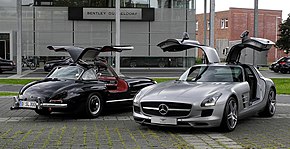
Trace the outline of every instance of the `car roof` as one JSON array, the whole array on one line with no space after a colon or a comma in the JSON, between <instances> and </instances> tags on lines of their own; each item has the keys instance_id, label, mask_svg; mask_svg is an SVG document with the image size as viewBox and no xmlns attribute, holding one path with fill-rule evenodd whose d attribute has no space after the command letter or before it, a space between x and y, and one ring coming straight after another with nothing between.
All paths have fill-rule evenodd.
<instances>
[{"instance_id":1,"label":"car roof","mask_svg":"<svg viewBox=\"0 0 290 149\"><path fill-rule=\"evenodd\" d=\"M229 67L227 66L232 67L242 67L238 64L234 64L222 63L213 63L211 64L200 64L194 65L191 67L200 66L216 66Z\"/></svg>"}]
</instances>

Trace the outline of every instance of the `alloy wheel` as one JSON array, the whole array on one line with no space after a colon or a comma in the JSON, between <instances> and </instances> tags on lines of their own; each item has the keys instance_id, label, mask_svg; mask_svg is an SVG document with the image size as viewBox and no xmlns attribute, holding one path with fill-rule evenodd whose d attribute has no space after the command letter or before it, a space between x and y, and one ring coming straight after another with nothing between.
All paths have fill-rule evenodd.
<instances>
[{"instance_id":1,"label":"alloy wheel","mask_svg":"<svg viewBox=\"0 0 290 149\"><path fill-rule=\"evenodd\" d=\"M275 115L274 114L276 110L276 105L275 92L272 90L270 90L268 98L270 99L268 99L269 101L269 105L270 103L269 107L269 111L271 115Z\"/></svg>"},{"instance_id":2,"label":"alloy wheel","mask_svg":"<svg viewBox=\"0 0 290 149\"><path fill-rule=\"evenodd\" d=\"M236 104L235 100L230 100L228 104L228 108L227 119L227 123L230 129L234 129L236 127L237 121L237 102Z\"/></svg>"}]
</instances>

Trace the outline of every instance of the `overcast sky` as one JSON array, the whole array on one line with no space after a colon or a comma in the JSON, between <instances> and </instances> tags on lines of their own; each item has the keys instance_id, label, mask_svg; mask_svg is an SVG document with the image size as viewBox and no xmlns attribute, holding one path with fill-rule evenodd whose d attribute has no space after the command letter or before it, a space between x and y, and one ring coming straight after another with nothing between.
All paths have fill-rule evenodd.
<instances>
[{"instance_id":1,"label":"overcast sky","mask_svg":"<svg viewBox=\"0 0 290 149\"><path fill-rule=\"evenodd\" d=\"M290 11L290 7L288 4L290 1L288 0L259 0L258 3L258 8L261 9L280 10L282 10L282 16L283 20L286 20ZM254 9L254 0L215 0L215 11L217 11L228 10L230 6L231 7L244 8L249 8ZM197 2L197 13L203 13L204 4L204 0L196 0ZM209 11L209 1L211 0L207 0L208 4L208 13Z\"/></svg>"}]
</instances>

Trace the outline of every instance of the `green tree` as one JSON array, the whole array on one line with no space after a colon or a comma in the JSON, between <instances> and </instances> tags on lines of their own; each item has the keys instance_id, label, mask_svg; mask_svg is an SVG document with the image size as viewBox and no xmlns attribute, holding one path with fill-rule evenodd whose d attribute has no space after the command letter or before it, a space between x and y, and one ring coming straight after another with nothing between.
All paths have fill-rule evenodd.
<instances>
[{"instance_id":1,"label":"green tree","mask_svg":"<svg viewBox=\"0 0 290 149\"><path fill-rule=\"evenodd\" d=\"M290 14L288 14L288 18L284 22L279 25L279 30L280 34L278 36L280 37L276 42L275 46L281 50L283 50L287 55L290 51Z\"/></svg>"}]
</instances>

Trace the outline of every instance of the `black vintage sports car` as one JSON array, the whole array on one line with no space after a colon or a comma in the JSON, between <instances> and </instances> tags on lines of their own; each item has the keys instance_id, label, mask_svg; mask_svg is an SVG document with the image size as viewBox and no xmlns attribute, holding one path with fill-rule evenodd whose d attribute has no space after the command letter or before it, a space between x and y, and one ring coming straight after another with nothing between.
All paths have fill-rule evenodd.
<instances>
[{"instance_id":1,"label":"black vintage sports car","mask_svg":"<svg viewBox=\"0 0 290 149\"><path fill-rule=\"evenodd\" d=\"M73 61L71 57L68 57L68 58L57 60L55 60L47 61L44 66L44 71L48 72L52 70L54 67L61 66L66 66L72 63L73 63Z\"/></svg>"},{"instance_id":2,"label":"black vintage sports car","mask_svg":"<svg viewBox=\"0 0 290 149\"><path fill-rule=\"evenodd\" d=\"M13 63L15 62L11 60L7 60L0 57L0 73L2 73L4 71L11 71L15 69L16 67L15 63Z\"/></svg>"},{"instance_id":3,"label":"black vintage sports car","mask_svg":"<svg viewBox=\"0 0 290 149\"><path fill-rule=\"evenodd\" d=\"M74 63L68 66L58 67L49 73L47 77L41 80L32 82L26 85L19 91L19 95L14 98L14 102L11 109L30 109L35 110L35 112L41 115L47 115L54 111L73 111L76 113L82 113L90 117L98 117L107 103L115 103L120 104L126 102L126 101L132 103L133 98L139 90L145 87L157 83L149 78L131 78L118 75L107 63L99 59L98 55L102 52L108 52L113 51L120 52L123 50L133 48L126 46L120 47L106 46L98 48L85 48L62 46L48 46L49 49L56 51L65 51L69 53Z\"/></svg>"}]
</instances>

